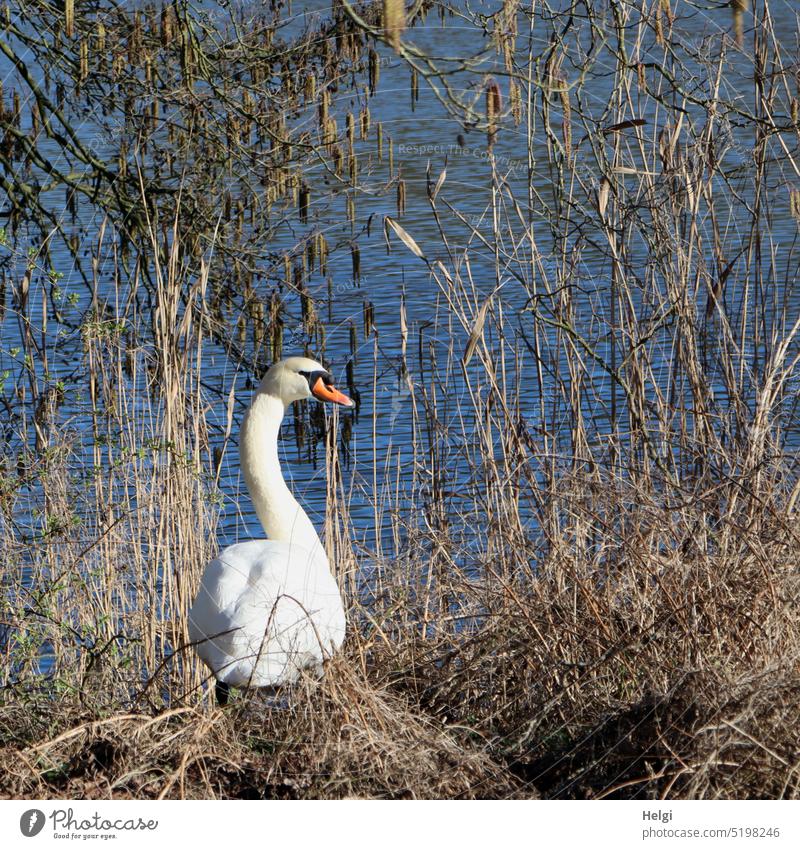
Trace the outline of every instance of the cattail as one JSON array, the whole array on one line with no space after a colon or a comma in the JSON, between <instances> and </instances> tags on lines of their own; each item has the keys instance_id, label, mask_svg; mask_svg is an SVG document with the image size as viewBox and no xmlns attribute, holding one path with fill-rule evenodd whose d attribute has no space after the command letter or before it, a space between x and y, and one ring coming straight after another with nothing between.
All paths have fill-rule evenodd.
<instances>
[{"instance_id":1,"label":"cattail","mask_svg":"<svg viewBox=\"0 0 800 849\"><path fill-rule=\"evenodd\" d=\"M374 96L376 90L379 83L380 75L380 63L378 54L374 49L370 49L368 59L369 87L370 95Z\"/></svg>"},{"instance_id":2,"label":"cattail","mask_svg":"<svg viewBox=\"0 0 800 849\"><path fill-rule=\"evenodd\" d=\"M74 34L74 0L65 0L64 5L64 14L65 34L67 38L71 39Z\"/></svg>"},{"instance_id":3,"label":"cattail","mask_svg":"<svg viewBox=\"0 0 800 849\"><path fill-rule=\"evenodd\" d=\"M319 350L323 351L325 350L326 332L324 323L318 319L318 316L315 321L314 331Z\"/></svg>"},{"instance_id":4,"label":"cattail","mask_svg":"<svg viewBox=\"0 0 800 849\"><path fill-rule=\"evenodd\" d=\"M256 111L256 107L251 94L248 90L245 90L242 95L242 104L244 115L242 119L243 128L245 126L248 137L251 132L252 122L252 117Z\"/></svg>"},{"instance_id":5,"label":"cattail","mask_svg":"<svg viewBox=\"0 0 800 849\"><path fill-rule=\"evenodd\" d=\"M486 105L487 123L488 127L487 132L487 142L490 152L497 137L497 120L500 114L502 107L502 99L499 87L495 80L490 78L486 87Z\"/></svg>"},{"instance_id":6,"label":"cattail","mask_svg":"<svg viewBox=\"0 0 800 849\"><path fill-rule=\"evenodd\" d=\"M305 78L304 85L304 98L306 104L312 103L316 98L316 76L312 73L308 73Z\"/></svg>"},{"instance_id":7,"label":"cattail","mask_svg":"<svg viewBox=\"0 0 800 849\"><path fill-rule=\"evenodd\" d=\"M357 157L353 152L349 158L349 178L352 185L355 186L358 181L358 172Z\"/></svg>"},{"instance_id":8,"label":"cattail","mask_svg":"<svg viewBox=\"0 0 800 849\"><path fill-rule=\"evenodd\" d=\"M112 79L116 81L120 77L121 77L126 66L125 60L123 56L120 52L114 52L112 60Z\"/></svg>"},{"instance_id":9,"label":"cattail","mask_svg":"<svg viewBox=\"0 0 800 849\"><path fill-rule=\"evenodd\" d=\"M334 145L332 149L332 156L334 168L334 171L337 177L341 177L343 172L344 155L339 145Z\"/></svg>"},{"instance_id":10,"label":"cattail","mask_svg":"<svg viewBox=\"0 0 800 849\"><path fill-rule=\"evenodd\" d=\"M355 120L352 112L348 112L346 116L346 134L351 153L353 148L355 136Z\"/></svg>"},{"instance_id":11,"label":"cattail","mask_svg":"<svg viewBox=\"0 0 800 849\"><path fill-rule=\"evenodd\" d=\"M800 100L794 96L791 100L790 109L791 120L793 124L797 125L800 121Z\"/></svg>"},{"instance_id":12,"label":"cattail","mask_svg":"<svg viewBox=\"0 0 800 849\"><path fill-rule=\"evenodd\" d=\"M88 78L89 74L88 43L89 42L85 39L81 41L79 51L79 81L83 82Z\"/></svg>"},{"instance_id":13,"label":"cattail","mask_svg":"<svg viewBox=\"0 0 800 849\"><path fill-rule=\"evenodd\" d=\"M350 193L347 198L347 218L350 223L354 223L356 218L356 208L354 196Z\"/></svg>"},{"instance_id":14,"label":"cattail","mask_svg":"<svg viewBox=\"0 0 800 849\"><path fill-rule=\"evenodd\" d=\"M96 43L98 53L104 53L106 48L106 30L104 24L98 20L96 32Z\"/></svg>"},{"instance_id":15,"label":"cattail","mask_svg":"<svg viewBox=\"0 0 800 849\"><path fill-rule=\"evenodd\" d=\"M419 98L419 90L418 75L416 70L413 66L411 69L410 91L411 101L411 108L413 112L415 109L415 105Z\"/></svg>"},{"instance_id":16,"label":"cattail","mask_svg":"<svg viewBox=\"0 0 800 849\"><path fill-rule=\"evenodd\" d=\"M388 139L388 169L390 179L393 175L394 168L393 149L393 142L391 136Z\"/></svg>"},{"instance_id":17,"label":"cattail","mask_svg":"<svg viewBox=\"0 0 800 849\"><path fill-rule=\"evenodd\" d=\"M790 191L790 213L794 219L800 223L800 190L794 189Z\"/></svg>"},{"instance_id":18,"label":"cattail","mask_svg":"<svg viewBox=\"0 0 800 849\"><path fill-rule=\"evenodd\" d=\"M376 143L379 162L383 160L383 131L382 122L378 122L376 129Z\"/></svg>"},{"instance_id":19,"label":"cattail","mask_svg":"<svg viewBox=\"0 0 800 849\"><path fill-rule=\"evenodd\" d=\"M360 249L355 241L351 246L352 277L352 279L357 283L360 279L361 274L360 259Z\"/></svg>"},{"instance_id":20,"label":"cattail","mask_svg":"<svg viewBox=\"0 0 800 849\"><path fill-rule=\"evenodd\" d=\"M304 329L308 333L312 333L316 322L316 317L312 298L306 289L302 287L301 294L301 318Z\"/></svg>"},{"instance_id":21,"label":"cattail","mask_svg":"<svg viewBox=\"0 0 800 849\"><path fill-rule=\"evenodd\" d=\"M365 42L364 41L360 32L356 31L350 34L351 45L350 46L350 56L352 64L357 64L361 62L361 55L362 57L361 49Z\"/></svg>"},{"instance_id":22,"label":"cattail","mask_svg":"<svg viewBox=\"0 0 800 849\"><path fill-rule=\"evenodd\" d=\"M501 13L495 17L494 35L497 51L503 53L505 69L509 74L513 74L513 61L518 29L517 20L519 0L504 0Z\"/></svg>"},{"instance_id":23,"label":"cattail","mask_svg":"<svg viewBox=\"0 0 800 849\"><path fill-rule=\"evenodd\" d=\"M405 213L406 205L406 185L404 180L400 179L397 183L397 191L396 204L398 217L402 217Z\"/></svg>"},{"instance_id":24,"label":"cattail","mask_svg":"<svg viewBox=\"0 0 800 849\"><path fill-rule=\"evenodd\" d=\"M244 302L248 317L252 320L255 319L257 312L257 304L258 298L252 287L252 278L249 274L244 289Z\"/></svg>"},{"instance_id":25,"label":"cattail","mask_svg":"<svg viewBox=\"0 0 800 849\"><path fill-rule=\"evenodd\" d=\"M296 259L292 265L292 285L297 291L302 293L305 282L304 271L304 266L302 261Z\"/></svg>"},{"instance_id":26,"label":"cattail","mask_svg":"<svg viewBox=\"0 0 800 849\"><path fill-rule=\"evenodd\" d=\"M166 48L170 45L174 37L175 23L173 6L170 4L162 7L160 18L160 37L162 46Z\"/></svg>"},{"instance_id":27,"label":"cattail","mask_svg":"<svg viewBox=\"0 0 800 849\"><path fill-rule=\"evenodd\" d=\"M520 91L516 83L512 80L509 85L509 101L512 117L516 126L520 125L522 118L522 105Z\"/></svg>"},{"instance_id":28,"label":"cattail","mask_svg":"<svg viewBox=\"0 0 800 849\"><path fill-rule=\"evenodd\" d=\"M327 273L328 247L327 241L323 233L318 233L316 237L316 251L318 259L318 268L320 275L325 276Z\"/></svg>"},{"instance_id":29,"label":"cattail","mask_svg":"<svg viewBox=\"0 0 800 849\"><path fill-rule=\"evenodd\" d=\"M135 66L139 64L141 56L141 50L143 39L141 21L141 16L138 10L133 13L133 26L128 41L128 53L130 64Z\"/></svg>"},{"instance_id":30,"label":"cattail","mask_svg":"<svg viewBox=\"0 0 800 849\"><path fill-rule=\"evenodd\" d=\"M406 13L404 0L384 0L383 7L383 21L385 38L395 51L399 53L401 44L401 37L406 25Z\"/></svg>"},{"instance_id":31,"label":"cattail","mask_svg":"<svg viewBox=\"0 0 800 849\"><path fill-rule=\"evenodd\" d=\"M654 27L655 38L658 45L664 45L664 36L661 5L656 8Z\"/></svg>"},{"instance_id":32,"label":"cattail","mask_svg":"<svg viewBox=\"0 0 800 849\"><path fill-rule=\"evenodd\" d=\"M243 201L240 197L236 204L237 213L236 220L236 235L237 241L241 240L244 224L244 205Z\"/></svg>"},{"instance_id":33,"label":"cattail","mask_svg":"<svg viewBox=\"0 0 800 849\"><path fill-rule=\"evenodd\" d=\"M273 292L270 301L270 324L271 346L271 353L273 362L279 361L282 357L283 325L283 318L280 299L277 292Z\"/></svg>"},{"instance_id":34,"label":"cattail","mask_svg":"<svg viewBox=\"0 0 800 849\"><path fill-rule=\"evenodd\" d=\"M292 279L292 272L291 259L288 253L285 253L283 257L284 271L284 281L287 286L291 285Z\"/></svg>"},{"instance_id":35,"label":"cattail","mask_svg":"<svg viewBox=\"0 0 800 849\"><path fill-rule=\"evenodd\" d=\"M182 79L185 86L189 89L193 88L194 84L194 68L195 62L193 44L188 32L181 33L180 60L180 64Z\"/></svg>"},{"instance_id":36,"label":"cattail","mask_svg":"<svg viewBox=\"0 0 800 849\"><path fill-rule=\"evenodd\" d=\"M318 107L319 126L325 133L327 129L330 103L330 93L327 87L322 90Z\"/></svg>"},{"instance_id":37,"label":"cattail","mask_svg":"<svg viewBox=\"0 0 800 849\"><path fill-rule=\"evenodd\" d=\"M364 337L367 338L375 331L374 313L374 305L369 301L365 300L362 305L363 327Z\"/></svg>"},{"instance_id":38,"label":"cattail","mask_svg":"<svg viewBox=\"0 0 800 849\"><path fill-rule=\"evenodd\" d=\"M327 120L323 139L323 143L329 146L334 145L338 137L338 126L335 118L331 117Z\"/></svg>"},{"instance_id":39,"label":"cattail","mask_svg":"<svg viewBox=\"0 0 800 849\"><path fill-rule=\"evenodd\" d=\"M316 237L306 240L305 263L310 273L312 273L316 263L317 251L317 242Z\"/></svg>"},{"instance_id":40,"label":"cattail","mask_svg":"<svg viewBox=\"0 0 800 849\"><path fill-rule=\"evenodd\" d=\"M368 107L365 107L360 114L360 136L361 140L365 140L368 138L370 127L370 111Z\"/></svg>"},{"instance_id":41,"label":"cattail","mask_svg":"<svg viewBox=\"0 0 800 849\"><path fill-rule=\"evenodd\" d=\"M310 196L310 191L307 184L303 183L300 188L298 197L299 199L298 205L299 215L301 223L307 223L308 217L308 211Z\"/></svg>"},{"instance_id":42,"label":"cattail","mask_svg":"<svg viewBox=\"0 0 800 849\"><path fill-rule=\"evenodd\" d=\"M326 79L331 79L333 76L332 61L332 40L328 38L324 38L322 45L322 58L323 71Z\"/></svg>"},{"instance_id":43,"label":"cattail","mask_svg":"<svg viewBox=\"0 0 800 849\"><path fill-rule=\"evenodd\" d=\"M349 322L349 342L350 356L351 360L355 360L358 349L358 343L356 326L351 319Z\"/></svg>"},{"instance_id":44,"label":"cattail","mask_svg":"<svg viewBox=\"0 0 800 849\"><path fill-rule=\"evenodd\" d=\"M569 94L569 89L565 81L559 90L561 103L563 120L562 129L565 152L567 163L571 158L572 137L571 134L571 110Z\"/></svg>"}]
</instances>

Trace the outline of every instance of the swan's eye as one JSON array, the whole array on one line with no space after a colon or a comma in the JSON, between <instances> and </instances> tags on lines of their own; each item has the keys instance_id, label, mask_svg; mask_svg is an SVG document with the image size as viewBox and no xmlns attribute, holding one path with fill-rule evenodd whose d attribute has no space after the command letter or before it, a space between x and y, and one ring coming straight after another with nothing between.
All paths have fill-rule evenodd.
<instances>
[{"instance_id":1,"label":"swan's eye","mask_svg":"<svg viewBox=\"0 0 800 849\"><path fill-rule=\"evenodd\" d=\"M313 391L313 387L317 380L324 374L318 371L314 372L304 371L298 371L299 375L305 378L309 386L309 389Z\"/></svg>"},{"instance_id":2,"label":"swan's eye","mask_svg":"<svg viewBox=\"0 0 800 849\"><path fill-rule=\"evenodd\" d=\"M333 378L328 372L322 371L309 372L305 371L298 371L298 374L304 377L309 384L309 387L313 389L313 385L321 378L325 386L329 386L333 385Z\"/></svg>"}]
</instances>

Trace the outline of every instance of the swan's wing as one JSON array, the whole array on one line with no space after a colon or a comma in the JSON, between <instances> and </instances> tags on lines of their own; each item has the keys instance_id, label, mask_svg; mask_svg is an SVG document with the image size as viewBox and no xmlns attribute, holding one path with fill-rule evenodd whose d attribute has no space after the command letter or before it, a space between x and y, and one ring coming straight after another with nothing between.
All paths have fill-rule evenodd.
<instances>
[{"instance_id":1,"label":"swan's wing","mask_svg":"<svg viewBox=\"0 0 800 849\"><path fill-rule=\"evenodd\" d=\"M219 679L238 686L249 684L261 687L294 679L302 667L318 665L327 653L342 643L345 625L341 597L322 550L313 553L294 544L265 540L240 544L227 548L206 568L197 597L189 613L189 632L199 654Z\"/></svg>"}]
</instances>

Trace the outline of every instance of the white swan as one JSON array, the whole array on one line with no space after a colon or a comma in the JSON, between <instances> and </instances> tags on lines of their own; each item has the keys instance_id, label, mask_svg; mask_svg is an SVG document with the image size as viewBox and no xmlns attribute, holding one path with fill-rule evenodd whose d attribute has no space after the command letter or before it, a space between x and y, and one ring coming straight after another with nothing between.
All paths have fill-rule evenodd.
<instances>
[{"instance_id":1,"label":"white swan","mask_svg":"<svg viewBox=\"0 0 800 849\"><path fill-rule=\"evenodd\" d=\"M289 403L311 397L352 407L354 402L333 387L331 375L318 363L305 357L291 357L272 366L264 377L242 423L239 440L240 464L257 514L269 539L231 545L206 567L196 599L189 612L188 632L198 654L215 676L217 701L224 705L231 687L273 687L296 680L304 667L321 669L322 661L342 644L345 633L345 616L340 592L313 524L293 496L283 478L278 457L278 431Z\"/></svg>"}]
</instances>

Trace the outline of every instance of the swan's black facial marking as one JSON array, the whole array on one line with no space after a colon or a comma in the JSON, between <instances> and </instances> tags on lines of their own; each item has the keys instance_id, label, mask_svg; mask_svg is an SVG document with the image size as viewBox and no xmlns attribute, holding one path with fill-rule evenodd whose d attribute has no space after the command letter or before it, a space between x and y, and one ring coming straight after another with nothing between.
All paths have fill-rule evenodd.
<instances>
[{"instance_id":1,"label":"swan's black facial marking","mask_svg":"<svg viewBox=\"0 0 800 849\"><path fill-rule=\"evenodd\" d=\"M333 385L333 379L331 374L325 371L318 370L313 372L301 371L297 372L301 375L306 378L310 390L312 390L318 379L322 378L324 385L329 386Z\"/></svg>"},{"instance_id":2,"label":"swan's black facial marking","mask_svg":"<svg viewBox=\"0 0 800 849\"><path fill-rule=\"evenodd\" d=\"M312 372L298 371L299 374L306 378L311 395L321 401L334 403L346 407L351 407L355 406L352 400L335 388L332 375L328 372L324 370L317 370Z\"/></svg>"}]
</instances>

